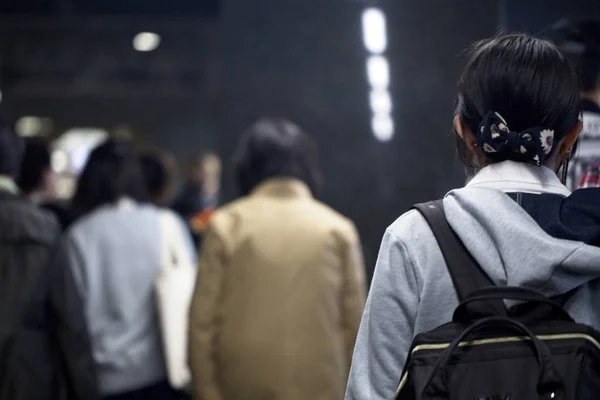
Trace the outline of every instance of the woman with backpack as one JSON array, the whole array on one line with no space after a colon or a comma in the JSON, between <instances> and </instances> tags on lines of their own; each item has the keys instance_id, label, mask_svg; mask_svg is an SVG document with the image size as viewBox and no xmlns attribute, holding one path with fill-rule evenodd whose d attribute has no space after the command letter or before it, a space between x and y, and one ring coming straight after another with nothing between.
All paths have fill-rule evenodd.
<instances>
[{"instance_id":1,"label":"woman with backpack","mask_svg":"<svg viewBox=\"0 0 600 400\"><path fill-rule=\"evenodd\" d=\"M497 286L533 289L548 297L564 296L563 307L576 322L600 329L600 265L600 249L594 246L600 243L600 192L590 188L572 193L564 186L570 158L574 155L581 128L580 115L579 79L573 66L552 43L525 35L507 35L482 41L472 47L466 67L459 82L454 124L459 151L467 165L477 167L479 171L465 188L452 191L444 197L442 210L451 229L483 272L483 276ZM412 209L394 222L386 231L382 242L370 292L358 336L345 399L391 399L409 377L404 376L403 369L417 349L410 346L416 336L453 320L453 314L459 303L459 296L451 275L437 240L423 215ZM467 398L523 398L507 392L491 391ZM547 398L559 398L553 390ZM425 398L416 393L412 398Z\"/></svg>"}]
</instances>

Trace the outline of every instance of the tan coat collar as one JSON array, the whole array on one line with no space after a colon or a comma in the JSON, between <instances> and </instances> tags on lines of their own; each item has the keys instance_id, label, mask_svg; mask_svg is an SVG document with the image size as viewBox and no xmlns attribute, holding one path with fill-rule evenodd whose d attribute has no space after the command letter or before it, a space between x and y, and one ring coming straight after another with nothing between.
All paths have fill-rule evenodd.
<instances>
[{"instance_id":1,"label":"tan coat collar","mask_svg":"<svg viewBox=\"0 0 600 400\"><path fill-rule=\"evenodd\" d=\"M290 178L273 178L265 181L260 184L252 191L251 195L254 196L281 197L287 197L308 198L312 197L311 191L307 185L298 179Z\"/></svg>"}]
</instances>

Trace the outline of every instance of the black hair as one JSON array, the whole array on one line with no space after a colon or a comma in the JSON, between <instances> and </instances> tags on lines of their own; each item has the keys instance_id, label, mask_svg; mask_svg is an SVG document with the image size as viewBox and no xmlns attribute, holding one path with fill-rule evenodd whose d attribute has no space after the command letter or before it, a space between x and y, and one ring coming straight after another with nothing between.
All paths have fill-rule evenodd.
<instances>
[{"instance_id":1,"label":"black hair","mask_svg":"<svg viewBox=\"0 0 600 400\"><path fill-rule=\"evenodd\" d=\"M581 111L581 106L577 73L572 63L549 41L532 37L524 34L514 34L496 37L478 42L472 46L468 52L467 64L459 81L455 113L460 119L463 125L475 135L485 115L491 110L500 113L508 123L511 130L520 132L531 127L546 127L554 130L554 143L560 143L569 133L578 121ZM457 141L459 153L467 166L472 166L464 141L458 137Z\"/></svg>"},{"instance_id":2,"label":"black hair","mask_svg":"<svg viewBox=\"0 0 600 400\"><path fill-rule=\"evenodd\" d=\"M15 178L18 176L22 157L23 157L24 146L23 139L17 135L11 124L5 121L0 120L0 175L10 176Z\"/></svg>"},{"instance_id":3,"label":"black hair","mask_svg":"<svg viewBox=\"0 0 600 400\"><path fill-rule=\"evenodd\" d=\"M45 139L33 137L25 139L25 150L22 158L19 175L16 182L19 187L25 194L29 194L38 189L43 185L44 173L51 168L51 157L48 143Z\"/></svg>"},{"instance_id":4,"label":"black hair","mask_svg":"<svg viewBox=\"0 0 600 400\"><path fill-rule=\"evenodd\" d=\"M554 41L558 48L570 58L575 64L581 77L581 89L584 91L590 91L597 88L600 80L600 21L592 19L563 19L555 24L547 33L548 38Z\"/></svg>"},{"instance_id":5,"label":"black hair","mask_svg":"<svg viewBox=\"0 0 600 400\"><path fill-rule=\"evenodd\" d=\"M281 118L262 118L250 127L243 135L234 156L234 168L238 187L242 195L246 195L262 182L267 179L277 177L287 177L299 179L309 186L315 196L320 192L321 176L318 166L317 146L313 139L294 123Z\"/></svg>"},{"instance_id":6,"label":"black hair","mask_svg":"<svg viewBox=\"0 0 600 400\"><path fill-rule=\"evenodd\" d=\"M144 176L144 180L146 188L151 200L156 203L163 197L169 185L170 178L168 169L160 155L154 152L147 152L140 155L140 162Z\"/></svg>"},{"instance_id":7,"label":"black hair","mask_svg":"<svg viewBox=\"0 0 600 400\"><path fill-rule=\"evenodd\" d=\"M91 153L79 179L77 189L73 201L73 210L77 217L89 212L103 205L117 202L120 198L127 197L140 202L147 201L147 192L141 166L132 143L128 141L114 139L110 139L94 149Z\"/></svg>"}]
</instances>

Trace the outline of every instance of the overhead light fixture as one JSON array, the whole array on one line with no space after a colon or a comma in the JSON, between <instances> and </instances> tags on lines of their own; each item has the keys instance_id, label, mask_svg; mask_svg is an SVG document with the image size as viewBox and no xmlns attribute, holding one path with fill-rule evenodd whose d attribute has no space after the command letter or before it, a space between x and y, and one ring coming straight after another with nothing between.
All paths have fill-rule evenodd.
<instances>
[{"instance_id":1,"label":"overhead light fixture","mask_svg":"<svg viewBox=\"0 0 600 400\"><path fill-rule=\"evenodd\" d=\"M136 35L133 40L133 46L135 50L142 52L149 52L157 49L161 42L161 38L158 34L150 32L141 32Z\"/></svg>"},{"instance_id":2,"label":"overhead light fixture","mask_svg":"<svg viewBox=\"0 0 600 400\"><path fill-rule=\"evenodd\" d=\"M369 82L372 88L377 89L387 89L389 82L390 77L389 66L387 58L383 56L376 55L374 56L370 56L367 61L367 73Z\"/></svg>"},{"instance_id":3,"label":"overhead light fixture","mask_svg":"<svg viewBox=\"0 0 600 400\"><path fill-rule=\"evenodd\" d=\"M394 124L393 120L389 114L375 114L372 119L372 127L373 133L376 139L380 141L385 142L391 140L394 134Z\"/></svg>"},{"instance_id":4,"label":"overhead light fixture","mask_svg":"<svg viewBox=\"0 0 600 400\"><path fill-rule=\"evenodd\" d=\"M372 89L369 97L371 109L374 114L383 114L381 113L389 114L392 109L392 100L389 91L385 89Z\"/></svg>"},{"instance_id":5,"label":"overhead light fixture","mask_svg":"<svg viewBox=\"0 0 600 400\"><path fill-rule=\"evenodd\" d=\"M363 39L366 49L370 52L376 54L381 54L387 49L387 38L385 14L379 8L370 8L363 11L362 18Z\"/></svg>"},{"instance_id":6,"label":"overhead light fixture","mask_svg":"<svg viewBox=\"0 0 600 400\"><path fill-rule=\"evenodd\" d=\"M370 87L369 102L372 113L371 125L373 134L377 140L384 142L391 140L394 134L394 122L391 114L393 106L392 98L388 88L390 85L390 69L388 61L384 54L387 48L387 35L386 20L384 12L378 8L366 8L362 14L362 26L363 40L365 47L369 54L366 62L367 76Z\"/></svg>"}]
</instances>

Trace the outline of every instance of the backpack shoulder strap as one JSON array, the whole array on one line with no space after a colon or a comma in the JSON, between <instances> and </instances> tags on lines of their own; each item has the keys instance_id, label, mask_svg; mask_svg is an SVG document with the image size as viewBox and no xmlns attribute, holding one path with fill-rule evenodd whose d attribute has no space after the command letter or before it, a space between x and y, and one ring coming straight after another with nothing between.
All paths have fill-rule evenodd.
<instances>
[{"instance_id":1,"label":"backpack shoulder strap","mask_svg":"<svg viewBox=\"0 0 600 400\"><path fill-rule=\"evenodd\" d=\"M443 200L429 202L415 205L414 208L420 212L427 222L434 235L442 253L460 301L465 300L472 291L485 287L496 286L484 272L466 248L449 224L444 213ZM506 308L501 300L487 302L496 315L507 315Z\"/></svg>"}]
</instances>

